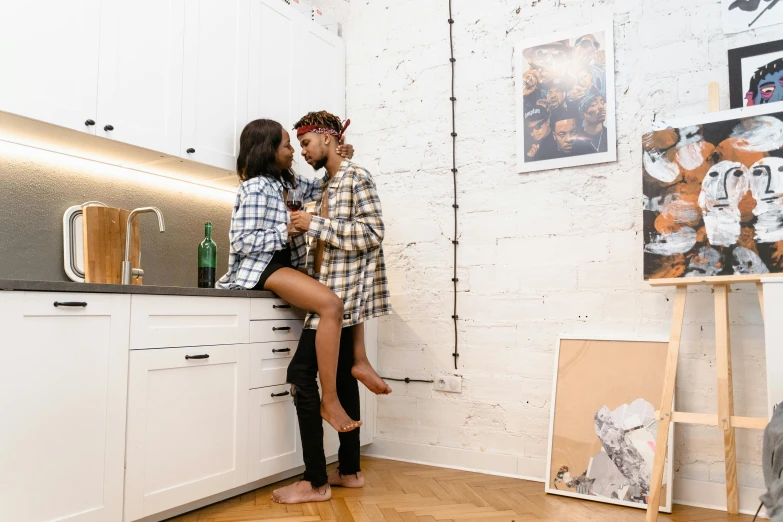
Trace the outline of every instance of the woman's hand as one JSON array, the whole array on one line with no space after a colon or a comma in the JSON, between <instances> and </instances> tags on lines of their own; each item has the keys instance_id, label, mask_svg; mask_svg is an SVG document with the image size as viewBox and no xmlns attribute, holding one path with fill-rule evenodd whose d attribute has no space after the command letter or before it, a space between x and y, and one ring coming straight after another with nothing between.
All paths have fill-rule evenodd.
<instances>
[{"instance_id":1,"label":"woman's hand","mask_svg":"<svg viewBox=\"0 0 783 522\"><path fill-rule=\"evenodd\" d=\"M346 137L342 136L339 141L336 149L337 154L345 158L352 159L354 152L354 147L350 144L344 144L345 138Z\"/></svg>"}]
</instances>

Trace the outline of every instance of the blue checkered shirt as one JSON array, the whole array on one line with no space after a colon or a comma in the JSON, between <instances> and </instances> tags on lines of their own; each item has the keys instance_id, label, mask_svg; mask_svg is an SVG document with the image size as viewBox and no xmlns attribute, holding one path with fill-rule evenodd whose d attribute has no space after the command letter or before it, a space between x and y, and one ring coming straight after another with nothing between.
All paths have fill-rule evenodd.
<instances>
[{"instance_id":1,"label":"blue checkered shirt","mask_svg":"<svg viewBox=\"0 0 783 522\"><path fill-rule=\"evenodd\" d=\"M216 288L225 289L252 289L259 281L261 275L269 264L275 252L290 246L292 253L292 263L294 267L304 266L307 253L307 244L304 236L296 236L289 241L287 227L290 220L283 197L283 185L277 180L262 176L259 176L239 184L229 232L230 248L228 271L216 284ZM297 183L303 188L303 202L314 201L324 180L320 178L312 179L297 175Z\"/></svg>"}]
</instances>

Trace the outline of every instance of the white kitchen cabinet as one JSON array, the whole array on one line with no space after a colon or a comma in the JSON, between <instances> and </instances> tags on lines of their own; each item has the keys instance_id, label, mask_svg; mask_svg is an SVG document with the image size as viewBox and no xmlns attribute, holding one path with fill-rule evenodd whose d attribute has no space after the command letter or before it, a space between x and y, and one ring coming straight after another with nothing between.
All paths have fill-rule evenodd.
<instances>
[{"instance_id":1,"label":"white kitchen cabinet","mask_svg":"<svg viewBox=\"0 0 783 522\"><path fill-rule=\"evenodd\" d=\"M296 351L298 345L298 341L288 341L284 342L258 343L249 345L250 374L249 383L251 389L284 384L287 378L287 368Z\"/></svg>"},{"instance_id":2,"label":"white kitchen cabinet","mask_svg":"<svg viewBox=\"0 0 783 522\"><path fill-rule=\"evenodd\" d=\"M314 176L313 169L300 158L301 149L291 127L308 112L326 110L343 118L345 111L345 52L343 40L322 27L303 17L292 8L278 0L251 0L249 95L248 106L250 120L265 118L277 121L289 132L295 149L296 167L300 174L310 177ZM274 71L274 76L270 78L270 71Z\"/></svg>"},{"instance_id":3,"label":"white kitchen cabinet","mask_svg":"<svg viewBox=\"0 0 783 522\"><path fill-rule=\"evenodd\" d=\"M130 349L166 348L188 346L205 346L227 344L247 343L249 339L249 320L250 300L240 298L133 295L132 299L131 334ZM278 331L282 335L286 331Z\"/></svg>"},{"instance_id":4,"label":"white kitchen cabinet","mask_svg":"<svg viewBox=\"0 0 783 522\"><path fill-rule=\"evenodd\" d=\"M188 3L185 15L182 132L180 156L227 170L235 170L241 131L248 120L247 99L248 94L249 0L194 0Z\"/></svg>"},{"instance_id":5,"label":"white kitchen cabinet","mask_svg":"<svg viewBox=\"0 0 783 522\"><path fill-rule=\"evenodd\" d=\"M276 320L254 321L250 321L250 341L254 343L281 342L290 341L294 341L298 342L302 332L303 324L303 319L294 319L292 320Z\"/></svg>"},{"instance_id":6,"label":"white kitchen cabinet","mask_svg":"<svg viewBox=\"0 0 783 522\"><path fill-rule=\"evenodd\" d=\"M255 481L303 465L302 451L296 412L288 384L250 390L249 403L249 433L248 450L250 467L248 471L248 481Z\"/></svg>"},{"instance_id":7,"label":"white kitchen cabinet","mask_svg":"<svg viewBox=\"0 0 783 522\"><path fill-rule=\"evenodd\" d=\"M75 0L69 1L39 0L0 2L0 65L3 75L0 90L0 135L4 140L216 187L233 187L237 180L224 172L235 169L241 131L249 120L261 118L277 120L291 133L294 122L309 111L326 110L345 117L345 54L342 40L279 0ZM296 150L295 165L304 175L312 176L312 170L300 157L296 136L291 137ZM76 134L73 130L111 140L115 143Z\"/></svg>"},{"instance_id":8,"label":"white kitchen cabinet","mask_svg":"<svg viewBox=\"0 0 783 522\"><path fill-rule=\"evenodd\" d=\"M185 18L185 0L104 0L100 28L100 49L97 115L97 135L176 156L180 155L182 119L183 37ZM58 45L54 40L50 45Z\"/></svg>"},{"instance_id":9,"label":"white kitchen cabinet","mask_svg":"<svg viewBox=\"0 0 783 522\"><path fill-rule=\"evenodd\" d=\"M2 73L0 84L0 110L84 132L95 133L95 125L87 125L88 120L96 121L101 0L38 0L34 1L8 1L0 3L0 69Z\"/></svg>"},{"instance_id":10,"label":"white kitchen cabinet","mask_svg":"<svg viewBox=\"0 0 783 522\"><path fill-rule=\"evenodd\" d=\"M125 518L128 522L243 485L247 482L247 420L248 378L247 347L243 345L225 345L132 351L130 357L128 404L127 461L125 492Z\"/></svg>"},{"instance_id":11,"label":"white kitchen cabinet","mask_svg":"<svg viewBox=\"0 0 783 522\"><path fill-rule=\"evenodd\" d=\"M295 99L293 104L297 118L310 111L325 110L341 117L345 117L345 49L343 39L319 25L308 23L302 23L297 26L297 56L307 59L294 64L293 70Z\"/></svg>"},{"instance_id":12,"label":"white kitchen cabinet","mask_svg":"<svg viewBox=\"0 0 783 522\"><path fill-rule=\"evenodd\" d=\"M121 522L122 516L127 383L128 332L131 296L102 294L68 294L21 292L0 292L0 326L4 339L0 346L0 353L3 363L0 367L0 520L18 522L66 521L71 522Z\"/></svg>"},{"instance_id":13,"label":"white kitchen cabinet","mask_svg":"<svg viewBox=\"0 0 783 522\"><path fill-rule=\"evenodd\" d=\"M294 123L299 116L293 113L296 94L294 79L294 69L303 67L302 56L296 53L303 17L283 2L279 0L250 0L249 97L248 102L249 120L263 118L277 121L290 132Z\"/></svg>"},{"instance_id":14,"label":"white kitchen cabinet","mask_svg":"<svg viewBox=\"0 0 783 522\"><path fill-rule=\"evenodd\" d=\"M345 119L345 48L343 40L320 25L309 23L300 23L296 29L296 56L302 58L302 62L295 62L293 70L294 96L293 104L294 122L309 112L325 110L341 118ZM313 177L317 174L303 159L298 165L298 171L302 176ZM297 139L293 137L297 154L301 153Z\"/></svg>"}]
</instances>

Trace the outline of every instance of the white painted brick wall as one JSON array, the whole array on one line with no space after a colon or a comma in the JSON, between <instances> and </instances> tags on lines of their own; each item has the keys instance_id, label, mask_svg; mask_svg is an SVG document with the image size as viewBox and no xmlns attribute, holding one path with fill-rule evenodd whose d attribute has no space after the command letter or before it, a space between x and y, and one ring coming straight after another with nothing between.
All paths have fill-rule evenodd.
<instances>
[{"instance_id":1,"label":"white painted brick wall","mask_svg":"<svg viewBox=\"0 0 783 522\"><path fill-rule=\"evenodd\" d=\"M651 289L642 282L640 138L653 121L707 112L707 84L721 82L722 108L728 108L727 49L779 38L779 27L724 37L720 29L720 0L454 0L460 217L460 373L464 379L464 393L457 396L434 392L429 385L395 383L395 395L379 398L378 436L394 440L545 459L555 341L559 335L615 335L668 338L673 291ZM452 219L450 77L447 0L315 0L341 17L347 48L347 109L353 124L348 136L357 149L357 161L372 171L378 183L388 228L385 244L395 314L380 323L380 374L426 378L453 371L451 252ZM515 172L515 103L512 70L514 42L600 20L612 15L615 24L618 151L617 163L521 175ZM681 410L701 412L717 411L712 300L707 289L689 293L676 400ZM754 289L741 287L731 295L732 342L737 414L763 416L766 410L763 327ZM675 469L678 477L723 482L722 439L715 429L685 426L676 428ZM760 433L738 431L739 484L761 488Z\"/></svg>"}]
</instances>

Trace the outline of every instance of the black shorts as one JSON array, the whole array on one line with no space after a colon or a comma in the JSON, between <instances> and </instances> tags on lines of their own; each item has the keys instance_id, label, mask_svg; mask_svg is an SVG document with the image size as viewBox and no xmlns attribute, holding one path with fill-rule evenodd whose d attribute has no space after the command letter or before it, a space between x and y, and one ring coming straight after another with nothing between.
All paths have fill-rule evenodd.
<instances>
[{"instance_id":1,"label":"black shorts","mask_svg":"<svg viewBox=\"0 0 783 522\"><path fill-rule=\"evenodd\" d=\"M276 251L273 256L268 265L264 270L261 275L258 282L252 290L265 290L265 285L268 278L279 269L286 268L293 268L291 260L291 252L290 248L284 248L286 249Z\"/></svg>"}]
</instances>

